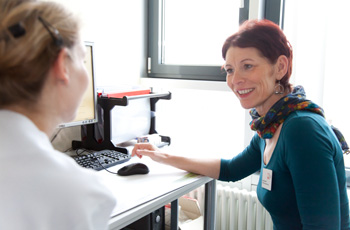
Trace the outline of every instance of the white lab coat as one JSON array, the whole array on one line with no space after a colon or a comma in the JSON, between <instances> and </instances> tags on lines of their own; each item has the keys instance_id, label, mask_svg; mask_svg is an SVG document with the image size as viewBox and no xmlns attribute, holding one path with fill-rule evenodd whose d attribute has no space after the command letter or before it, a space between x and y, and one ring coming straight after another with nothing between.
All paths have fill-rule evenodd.
<instances>
[{"instance_id":1,"label":"white lab coat","mask_svg":"<svg viewBox=\"0 0 350 230\"><path fill-rule=\"evenodd\" d=\"M103 184L96 172L79 167L73 159L53 148L47 136L42 132L26 117L17 113L5 110L0 110L0 229L15 230L31 229L36 230L76 230L107 229L108 221L116 201L109 191Z\"/></svg>"}]
</instances>

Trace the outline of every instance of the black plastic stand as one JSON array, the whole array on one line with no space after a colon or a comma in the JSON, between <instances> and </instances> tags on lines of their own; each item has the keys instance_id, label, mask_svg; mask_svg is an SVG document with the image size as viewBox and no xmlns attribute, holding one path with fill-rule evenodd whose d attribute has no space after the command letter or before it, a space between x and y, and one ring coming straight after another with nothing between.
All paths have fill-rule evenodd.
<instances>
[{"instance_id":1,"label":"black plastic stand","mask_svg":"<svg viewBox=\"0 0 350 230\"><path fill-rule=\"evenodd\" d=\"M98 142L95 138L95 134L94 136L96 126L93 124L84 125L86 128L86 137L82 137L82 141L72 141L72 148L75 149L83 148L96 151L108 149L112 150L116 150L123 153L127 154L127 150L121 147L117 147L112 143L111 138L111 111L116 105L121 106L127 106L129 101L139 99L150 98L150 103L151 111L154 112L156 111L156 104L159 99L164 99L171 100L171 95L170 91L165 93L153 93L135 96L131 96L120 98L116 98L98 97L98 104L102 110L102 114L103 118L98 118L103 120L103 131L104 137L102 142ZM155 129L155 117L152 117L150 127L149 134L156 134L157 132ZM170 137L165 136L161 136L161 141L170 144Z\"/></svg>"}]
</instances>

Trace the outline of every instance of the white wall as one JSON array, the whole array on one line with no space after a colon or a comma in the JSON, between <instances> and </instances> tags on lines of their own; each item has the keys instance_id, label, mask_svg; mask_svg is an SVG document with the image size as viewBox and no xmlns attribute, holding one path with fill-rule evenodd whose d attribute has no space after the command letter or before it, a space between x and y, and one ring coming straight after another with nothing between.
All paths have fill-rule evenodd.
<instances>
[{"instance_id":1,"label":"white wall","mask_svg":"<svg viewBox=\"0 0 350 230\"><path fill-rule=\"evenodd\" d=\"M123 84L129 85L138 83L141 72L145 65L145 61L143 57L145 56L146 42L145 38L146 24L146 0L134 0L130 1L126 0L53 0L64 4L79 15L83 22L83 39L87 41L91 41L95 43L95 51L96 80L97 86L115 86Z\"/></svg>"}]
</instances>

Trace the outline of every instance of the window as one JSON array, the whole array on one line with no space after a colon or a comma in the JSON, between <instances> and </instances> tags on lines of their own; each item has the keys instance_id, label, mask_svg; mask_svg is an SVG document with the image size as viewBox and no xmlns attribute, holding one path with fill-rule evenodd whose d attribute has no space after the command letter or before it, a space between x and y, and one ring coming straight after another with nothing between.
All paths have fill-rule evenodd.
<instances>
[{"instance_id":1,"label":"window","mask_svg":"<svg viewBox=\"0 0 350 230\"><path fill-rule=\"evenodd\" d=\"M224 62L221 56L221 48L226 38L237 31L240 23L248 19L249 0L220 0L216 1L210 0L149 0L149 43L148 76L151 77L189 79L204 80L225 81L225 73L220 69Z\"/></svg>"},{"instance_id":2,"label":"window","mask_svg":"<svg viewBox=\"0 0 350 230\"><path fill-rule=\"evenodd\" d=\"M307 97L324 108L326 119L341 131L350 144L350 131L348 127L348 120L347 115L350 114L350 107L347 105L349 96L348 93L348 88L350 81L350 75L347 68L349 61L348 56L350 52L347 25L349 21L348 10L350 7L350 1L338 0L331 1L310 0L306 1L300 0L286 0L285 8L284 29L286 35L293 47L294 56L292 80L295 85L303 85L305 89Z\"/></svg>"}]
</instances>

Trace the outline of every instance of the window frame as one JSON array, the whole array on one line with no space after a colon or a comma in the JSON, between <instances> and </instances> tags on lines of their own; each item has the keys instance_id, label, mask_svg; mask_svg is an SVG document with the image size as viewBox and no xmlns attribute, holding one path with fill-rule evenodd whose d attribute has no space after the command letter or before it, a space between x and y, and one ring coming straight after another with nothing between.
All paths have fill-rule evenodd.
<instances>
[{"instance_id":1,"label":"window frame","mask_svg":"<svg viewBox=\"0 0 350 230\"><path fill-rule=\"evenodd\" d=\"M174 65L162 64L161 57L162 59L162 51L161 46L162 36L162 32L159 28L163 26L162 20L161 22L162 14L163 0L148 0L148 49L147 72L147 77L154 78L182 79L191 80L223 81L227 80L226 79L226 74L224 70L219 66L204 66L182 65ZM240 8L239 23L240 24L249 18L249 0L244 0L244 8Z\"/></svg>"},{"instance_id":2,"label":"window frame","mask_svg":"<svg viewBox=\"0 0 350 230\"><path fill-rule=\"evenodd\" d=\"M264 10L264 14L263 17L275 23L280 26L283 31L284 23L284 16L285 0L265 0Z\"/></svg>"}]
</instances>

